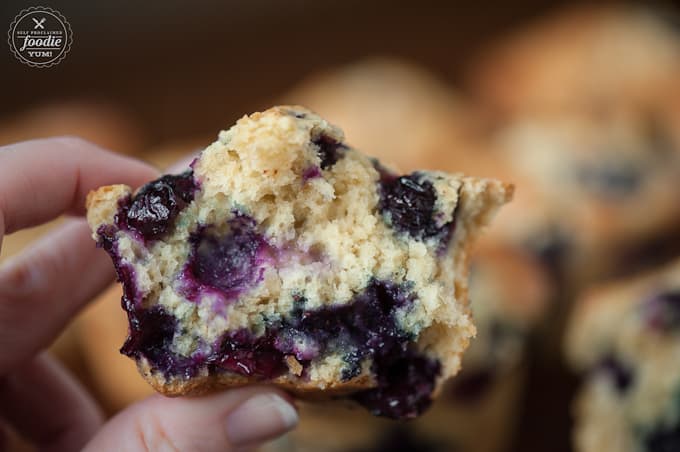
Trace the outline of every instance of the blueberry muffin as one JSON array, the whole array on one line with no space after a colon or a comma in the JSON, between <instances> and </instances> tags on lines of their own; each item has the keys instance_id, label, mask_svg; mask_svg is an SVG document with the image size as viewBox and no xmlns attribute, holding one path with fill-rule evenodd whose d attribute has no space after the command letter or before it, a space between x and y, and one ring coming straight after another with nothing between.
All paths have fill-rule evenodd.
<instances>
[{"instance_id":1,"label":"blueberry muffin","mask_svg":"<svg viewBox=\"0 0 680 452\"><path fill-rule=\"evenodd\" d=\"M121 351L136 360L141 373L159 391L168 395L191 394L258 381L270 382L300 394L349 397L378 415L396 418L414 417L424 410L441 384L460 369L460 358L475 330L467 306L467 247L479 230L511 195L512 187L496 181L435 172L415 172L401 177L344 144L343 132L303 107L277 107L242 118L200 154L185 173L164 176L133 193L128 186L104 186L88 196L88 219L97 242L110 254L124 287L123 305L130 319L129 336Z\"/></svg>"},{"instance_id":2,"label":"blueberry muffin","mask_svg":"<svg viewBox=\"0 0 680 452\"><path fill-rule=\"evenodd\" d=\"M600 277L627 272L644 258L645 248L659 236L672 235L680 228L680 195L675 184L680 177L680 143L673 138L671 124L656 121L643 113L621 110L593 115L552 115L524 116L499 129L491 139L496 147L491 152L519 184L517 203L502 213L504 228L492 228L491 235L503 241L520 245L540 256L567 281L577 286Z\"/></svg>"},{"instance_id":3,"label":"blueberry muffin","mask_svg":"<svg viewBox=\"0 0 680 452\"><path fill-rule=\"evenodd\" d=\"M680 349L680 260L660 270L635 279L612 283L593 289L581 298L571 319L566 344L568 356L574 369L584 375L583 386L574 406L575 426L573 437L577 452L611 450L626 452L660 452L680 450L680 368L677 364Z\"/></svg>"},{"instance_id":4,"label":"blueberry muffin","mask_svg":"<svg viewBox=\"0 0 680 452\"><path fill-rule=\"evenodd\" d=\"M473 253L469 288L472 312L478 332L463 360L463 368L457 377L446 384L442 394L422 416L407 423L398 424L336 407L304 404L300 406L301 421L297 430L269 450L305 452L309 451L338 452L363 451L379 452L385 450L419 451L423 450L442 451L459 450L473 452L489 452L502 450L510 444L524 380L524 356L527 337L535 323L540 319L550 295L550 284L540 265L529 255L514 249L487 245Z\"/></svg>"},{"instance_id":5,"label":"blueberry muffin","mask_svg":"<svg viewBox=\"0 0 680 452\"><path fill-rule=\"evenodd\" d=\"M554 14L505 39L488 50L472 68L469 75L469 85L480 101L496 112L513 115L539 112L569 110L587 110L609 104L626 104L644 108L667 102L667 90L677 86L680 75L680 31L673 29L665 19L671 14L667 11L649 9L629 5L585 6L581 5Z\"/></svg>"},{"instance_id":6,"label":"blueberry muffin","mask_svg":"<svg viewBox=\"0 0 680 452\"><path fill-rule=\"evenodd\" d=\"M475 123L475 116L450 87L425 68L409 62L393 58L380 57L366 59L308 77L283 96L285 102L306 105L330 121L342 125L348 143L387 163L408 171L423 168L423 162L436 161L441 155L455 152ZM403 129L409 133L397 133Z\"/></svg>"}]
</instances>

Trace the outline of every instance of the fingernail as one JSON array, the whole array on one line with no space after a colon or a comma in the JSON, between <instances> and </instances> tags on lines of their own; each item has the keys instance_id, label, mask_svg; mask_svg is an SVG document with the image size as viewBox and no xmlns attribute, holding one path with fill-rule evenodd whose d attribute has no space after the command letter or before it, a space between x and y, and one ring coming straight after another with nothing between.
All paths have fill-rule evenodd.
<instances>
[{"instance_id":1,"label":"fingernail","mask_svg":"<svg viewBox=\"0 0 680 452\"><path fill-rule=\"evenodd\" d=\"M277 394L258 394L243 403L226 418L226 429L229 440L232 446L244 446L259 442L263 442L278 436L290 430L298 424L298 414L294 407Z\"/></svg>"}]
</instances>

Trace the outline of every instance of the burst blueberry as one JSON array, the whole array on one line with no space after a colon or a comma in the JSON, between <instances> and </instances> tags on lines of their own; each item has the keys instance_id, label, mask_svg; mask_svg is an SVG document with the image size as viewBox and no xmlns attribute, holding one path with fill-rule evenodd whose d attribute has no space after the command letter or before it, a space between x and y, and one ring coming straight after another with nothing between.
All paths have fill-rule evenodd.
<instances>
[{"instance_id":1,"label":"burst blueberry","mask_svg":"<svg viewBox=\"0 0 680 452\"><path fill-rule=\"evenodd\" d=\"M255 229L254 219L241 215L236 215L229 223L229 232L221 236L216 235L209 229L203 229L192 235L193 251L190 261L191 272L194 278L200 283L222 291L229 298L248 288L251 284L255 282L260 274L261 266L258 257L260 253L267 245L263 238Z\"/></svg>"},{"instance_id":2,"label":"burst blueberry","mask_svg":"<svg viewBox=\"0 0 680 452\"><path fill-rule=\"evenodd\" d=\"M177 325L176 319L159 306L148 309L142 309L129 311L129 334L120 352L132 357L145 357L155 369L165 372L172 372L175 359L173 355L169 352Z\"/></svg>"}]
</instances>

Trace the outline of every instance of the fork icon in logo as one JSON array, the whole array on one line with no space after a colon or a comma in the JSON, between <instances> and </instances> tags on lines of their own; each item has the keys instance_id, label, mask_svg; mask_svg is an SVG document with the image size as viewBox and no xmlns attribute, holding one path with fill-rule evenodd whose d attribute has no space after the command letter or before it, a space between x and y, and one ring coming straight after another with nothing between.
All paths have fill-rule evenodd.
<instances>
[{"instance_id":1,"label":"fork icon in logo","mask_svg":"<svg viewBox=\"0 0 680 452\"><path fill-rule=\"evenodd\" d=\"M35 24L34 29L44 29L44 27L43 25L47 18L43 17L39 20L34 17L32 19L36 25Z\"/></svg>"}]
</instances>

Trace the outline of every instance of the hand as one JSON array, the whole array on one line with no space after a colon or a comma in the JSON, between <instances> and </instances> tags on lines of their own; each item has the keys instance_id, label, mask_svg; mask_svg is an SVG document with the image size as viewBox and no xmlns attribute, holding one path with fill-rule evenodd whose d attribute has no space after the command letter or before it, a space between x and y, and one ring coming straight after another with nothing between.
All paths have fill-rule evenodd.
<instances>
[{"instance_id":1,"label":"hand","mask_svg":"<svg viewBox=\"0 0 680 452\"><path fill-rule=\"evenodd\" d=\"M114 278L112 266L104 252L95 248L86 222L81 217L72 219L0 268L0 450L2 450L3 425L8 425L42 450L51 451L89 450L96 451L120 450L133 451L139 450L224 451L248 449L289 430L297 423L297 413L284 393L271 388L248 387L199 398L170 399L160 396L153 396L128 408L106 423L92 397L55 361L40 351L45 349L78 311ZM0 248L4 235L48 221L62 214L82 216L85 197L89 191L102 185L124 183L134 187L157 177L157 172L143 163L107 152L77 138L54 138L20 143L0 148Z\"/></svg>"}]
</instances>

